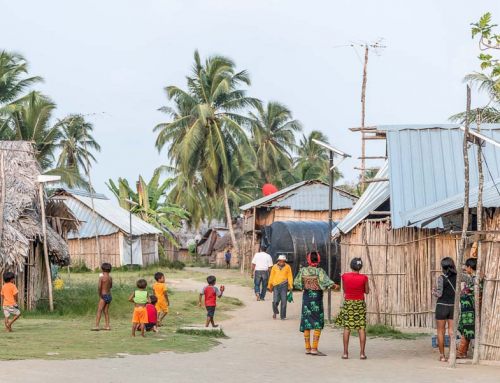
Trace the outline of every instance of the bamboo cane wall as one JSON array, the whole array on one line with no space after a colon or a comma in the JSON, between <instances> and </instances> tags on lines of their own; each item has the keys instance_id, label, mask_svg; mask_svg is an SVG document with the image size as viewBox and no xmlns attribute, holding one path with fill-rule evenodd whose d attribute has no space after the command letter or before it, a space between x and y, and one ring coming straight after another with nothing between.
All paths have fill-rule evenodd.
<instances>
[{"instance_id":1,"label":"bamboo cane wall","mask_svg":"<svg viewBox=\"0 0 500 383\"><path fill-rule=\"evenodd\" d=\"M496 234L488 234L483 242L482 247L484 280L484 284L482 302L482 320L480 344L480 360L487 360L500 361L500 236L497 232ZM484 231L496 231L500 233L500 210L498 207L492 217L485 213Z\"/></svg>"},{"instance_id":2,"label":"bamboo cane wall","mask_svg":"<svg viewBox=\"0 0 500 383\"><path fill-rule=\"evenodd\" d=\"M141 243L143 259L143 266L147 266L153 264L158 263L159 259L158 254L158 240L157 236L153 234L154 235L145 235L141 236Z\"/></svg>"},{"instance_id":3,"label":"bamboo cane wall","mask_svg":"<svg viewBox=\"0 0 500 383\"><path fill-rule=\"evenodd\" d=\"M99 237L99 244L101 255L101 260L98 256L96 244L96 240L94 237L90 238L74 239L68 240L68 246L70 254L71 264L74 265L83 262L89 268L93 270L100 268L100 265L104 262L109 262L113 267L117 267L121 266L120 246L119 237L119 232L111 235Z\"/></svg>"},{"instance_id":4,"label":"bamboo cane wall","mask_svg":"<svg viewBox=\"0 0 500 383\"><path fill-rule=\"evenodd\" d=\"M417 327L430 328L434 326L434 320L435 300L432 295L432 289L436 283L436 279L440 272L440 260L447 255L456 259L456 237L448 234L440 234L436 231L411 228L392 230L388 221L366 221L362 222L348 234L341 237L341 254L342 272L349 272L351 258L358 257L362 258L364 265L362 272L369 276L370 292L367 298L368 323L379 323L399 327Z\"/></svg>"}]
</instances>

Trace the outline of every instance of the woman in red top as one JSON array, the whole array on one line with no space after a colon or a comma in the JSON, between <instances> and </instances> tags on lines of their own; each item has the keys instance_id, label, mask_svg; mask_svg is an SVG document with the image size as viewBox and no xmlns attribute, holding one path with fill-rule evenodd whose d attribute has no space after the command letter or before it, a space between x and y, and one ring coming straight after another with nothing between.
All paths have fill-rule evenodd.
<instances>
[{"instance_id":1,"label":"woman in red top","mask_svg":"<svg viewBox=\"0 0 500 383\"><path fill-rule=\"evenodd\" d=\"M344 328L343 341L344 352L342 358L348 360L348 350L350 334L351 330L358 330L360 342L360 359L366 359L365 351L366 339L366 311L365 294L369 294L368 276L359 273L363 266L361 258L352 258L350 265L352 273L344 273L342 276L342 283L344 294L344 303L336 320L336 325Z\"/></svg>"}]
</instances>

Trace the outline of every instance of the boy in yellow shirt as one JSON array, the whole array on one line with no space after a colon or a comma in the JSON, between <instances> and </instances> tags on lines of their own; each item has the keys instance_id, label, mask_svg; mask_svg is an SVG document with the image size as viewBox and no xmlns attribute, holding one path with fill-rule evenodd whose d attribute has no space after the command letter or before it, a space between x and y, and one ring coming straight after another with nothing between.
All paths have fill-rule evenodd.
<instances>
[{"instance_id":1,"label":"boy in yellow shirt","mask_svg":"<svg viewBox=\"0 0 500 383\"><path fill-rule=\"evenodd\" d=\"M19 309L17 301L18 295L18 290L14 283L15 278L15 274L11 272L5 272L3 276L4 284L1 290L2 303L2 307L5 319L4 323L6 328L6 332L12 332L12 326L15 321L20 317L21 313ZM10 319L11 315L14 318Z\"/></svg>"},{"instance_id":2,"label":"boy in yellow shirt","mask_svg":"<svg viewBox=\"0 0 500 383\"><path fill-rule=\"evenodd\" d=\"M276 319L277 315L280 314L280 320L286 320L287 298L287 293L293 289L293 274L290 266L286 262L286 255L279 255L277 263L271 268L271 272L268 284L268 290L273 293L273 300L272 304L273 312L273 319ZM278 310L278 306L280 303L280 310Z\"/></svg>"},{"instance_id":3,"label":"boy in yellow shirt","mask_svg":"<svg viewBox=\"0 0 500 383\"><path fill-rule=\"evenodd\" d=\"M162 321L168 313L169 307L169 300L167 291L167 287L165 281L165 275L159 271L154 274L154 278L156 281L153 285L153 292L157 299L157 302L155 306L158 314L157 326L159 327L162 325Z\"/></svg>"}]
</instances>

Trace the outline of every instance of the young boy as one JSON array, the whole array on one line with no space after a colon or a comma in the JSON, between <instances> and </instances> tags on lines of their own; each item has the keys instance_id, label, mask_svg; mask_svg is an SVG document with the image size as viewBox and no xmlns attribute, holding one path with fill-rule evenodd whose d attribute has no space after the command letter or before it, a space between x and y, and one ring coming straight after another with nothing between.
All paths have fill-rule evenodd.
<instances>
[{"instance_id":1,"label":"young boy","mask_svg":"<svg viewBox=\"0 0 500 383\"><path fill-rule=\"evenodd\" d=\"M110 274L112 267L110 263L103 263L101 266L101 270L102 272L99 278L98 285L98 291L99 301L97 310L95 327L91 331L99 331L100 329L99 325L101 319L102 313L104 313L105 321L105 326L104 330L110 331L109 306L112 300L111 290L112 288L112 278Z\"/></svg>"},{"instance_id":2,"label":"young boy","mask_svg":"<svg viewBox=\"0 0 500 383\"><path fill-rule=\"evenodd\" d=\"M145 324L145 330L149 332L150 331L158 332L157 328L157 324L158 314L156 309L155 306L157 303L157 299L155 295L151 295L149 298L149 302L146 305L146 309L147 313L148 323Z\"/></svg>"},{"instance_id":3,"label":"young boy","mask_svg":"<svg viewBox=\"0 0 500 383\"><path fill-rule=\"evenodd\" d=\"M159 271L154 274L154 278L156 281L153 285L153 290L154 294L157 299L156 308L158 315L157 325L158 327L162 326L162 321L168 313L169 307L169 299L167 291L167 287L165 283L165 275Z\"/></svg>"},{"instance_id":4,"label":"young boy","mask_svg":"<svg viewBox=\"0 0 500 383\"><path fill-rule=\"evenodd\" d=\"M208 276L207 281L208 285L203 288L200 293L199 298L199 306L202 307L202 297L205 296L204 302L207 312L207 317L205 327L208 327L211 322L213 328L218 327L214 322L214 318L216 306L217 297L221 298L225 289L224 286L221 286L220 290L215 286L216 280L216 276Z\"/></svg>"},{"instance_id":5,"label":"young boy","mask_svg":"<svg viewBox=\"0 0 500 383\"><path fill-rule=\"evenodd\" d=\"M136 330L141 330L141 336L145 337L145 324L148 323L148 319L147 312L145 307L148 302L147 282L143 279L139 279L136 284L137 288L129 297L130 302L134 303L134 309L132 321L132 336L135 337Z\"/></svg>"},{"instance_id":6,"label":"young boy","mask_svg":"<svg viewBox=\"0 0 500 383\"><path fill-rule=\"evenodd\" d=\"M1 290L2 304L3 311L5 318L5 326L7 332L12 332L12 326L15 321L20 317L21 313L19 309L17 301L18 297L18 290L14 283L15 274L11 272L5 272L3 276L4 284ZM12 314L13 318L9 320Z\"/></svg>"}]
</instances>

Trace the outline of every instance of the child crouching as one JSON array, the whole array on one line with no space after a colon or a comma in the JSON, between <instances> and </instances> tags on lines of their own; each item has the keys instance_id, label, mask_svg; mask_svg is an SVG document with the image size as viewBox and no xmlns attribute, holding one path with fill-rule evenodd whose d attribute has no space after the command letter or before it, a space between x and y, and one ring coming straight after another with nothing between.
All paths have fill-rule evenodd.
<instances>
[{"instance_id":1,"label":"child crouching","mask_svg":"<svg viewBox=\"0 0 500 383\"><path fill-rule=\"evenodd\" d=\"M140 330L143 337L145 336L145 326L148 322L148 316L146 308L146 305L148 302L147 282L143 279L139 279L136 284L137 288L129 297L130 302L134 303L134 308L132 322L132 336L135 337L136 330Z\"/></svg>"},{"instance_id":2,"label":"child crouching","mask_svg":"<svg viewBox=\"0 0 500 383\"><path fill-rule=\"evenodd\" d=\"M145 324L145 329L147 332L151 331L158 332L157 327L157 323L158 315L157 311L155 307L158 301L155 295L151 295L149 298L149 302L146 304L146 308L148 320L148 323Z\"/></svg>"}]
</instances>

